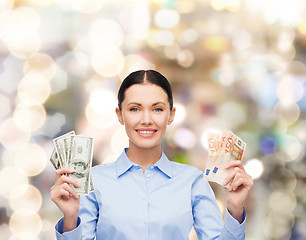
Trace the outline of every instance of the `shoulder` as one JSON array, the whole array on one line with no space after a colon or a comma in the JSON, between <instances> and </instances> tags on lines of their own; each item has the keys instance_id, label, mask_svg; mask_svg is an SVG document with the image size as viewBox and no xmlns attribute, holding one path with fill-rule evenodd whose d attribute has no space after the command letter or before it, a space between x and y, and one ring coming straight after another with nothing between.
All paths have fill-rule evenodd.
<instances>
[{"instance_id":1,"label":"shoulder","mask_svg":"<svg viewBox=\"0 0 306 240\"><path fill-rule=\"evenodd\" d=\"M204 176L203 172L199 169L193 166L186 164L179 163L171 161L170 162L171 166L172 164L173 174L175 176L180 175L184 175L184 176L193 178L195 179L199 177L204 177Z\"/></svg>"},{"instance_id":2,"label":"shoulder","mask_svg":"<svg viewBox=\"0 0 306 240\"><path fill-rule=\"evenodd\" d=\"M91 173L93 177L100 176L115 176L116 174L116 169L115 162L110 162L112 163L106 163L94 166L95 167L92 167Z\"/></svg>"}]
</instances>

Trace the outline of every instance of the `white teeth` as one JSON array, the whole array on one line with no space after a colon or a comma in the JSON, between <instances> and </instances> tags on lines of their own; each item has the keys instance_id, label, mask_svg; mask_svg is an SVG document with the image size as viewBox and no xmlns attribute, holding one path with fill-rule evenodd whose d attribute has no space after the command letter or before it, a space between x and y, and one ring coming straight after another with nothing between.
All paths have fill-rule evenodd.
<instances>
[{"instance_id":1,"label":"white teeth","mask_svg":"<svg viewBox=\"0 0 306 240\"><path fill-rule=\"evenodd\" d=\"M153 131L139 131L140 134L153 134L155 132Z\"/></svg>"}]
</instances>

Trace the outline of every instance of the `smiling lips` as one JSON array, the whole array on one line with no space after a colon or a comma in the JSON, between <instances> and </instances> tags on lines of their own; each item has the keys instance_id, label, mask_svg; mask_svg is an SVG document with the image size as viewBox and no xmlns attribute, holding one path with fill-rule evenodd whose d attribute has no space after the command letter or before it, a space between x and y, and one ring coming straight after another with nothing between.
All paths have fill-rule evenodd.
<instances>
[{"instance_id":1,"label":"smiling lips","mask_svg":"<svg viewBox=\"0 0 306 240\"><path fill-rule=\"evenodd\" d=\"M158 130L150 129L139 129L135 131L139 134L138 135L145 138L149 138L153 136L157 131Z\"/></svg>"}]
</instances>

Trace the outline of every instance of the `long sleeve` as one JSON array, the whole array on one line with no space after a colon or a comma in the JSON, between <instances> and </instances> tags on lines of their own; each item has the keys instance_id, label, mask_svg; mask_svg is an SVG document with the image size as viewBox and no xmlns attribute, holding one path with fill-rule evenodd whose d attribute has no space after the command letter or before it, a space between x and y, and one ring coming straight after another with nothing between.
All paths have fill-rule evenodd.
<instances>
[{"instance_id":1,"label":"long sleeve","mask_svg":"<svg viewBox=\"0 0 306 240\"><path fill-rule=\"evenodd\" d=\"M246 217L244 212L244 220L241 224L235 219L226 210L224 222L219 208L216 202L214 194L208 182L203 179L203 174L200 174L193 183L192 188L192 203L193 209L194 227L197 234L199 240L211 240L215 239L222 240L226 240L230 239L241 240L245 239L245 235L244 231L245 227L245 221Z\"/></svg>"},{"instance_id":2,"label":"long sleeve","mask_svg":"<svg viewBox=\"0 0 306 240\"><path fill-rule=\"evenodd\" d=\"M96 225L98 217L98 206L95 195L94 193L90 193L89 195L82 195L80 201L80 208L77 228L71 231L63 233L63 219L60 220L55 227L57 240L90 240L95 238Z\"/></svg>"}]
</instances>

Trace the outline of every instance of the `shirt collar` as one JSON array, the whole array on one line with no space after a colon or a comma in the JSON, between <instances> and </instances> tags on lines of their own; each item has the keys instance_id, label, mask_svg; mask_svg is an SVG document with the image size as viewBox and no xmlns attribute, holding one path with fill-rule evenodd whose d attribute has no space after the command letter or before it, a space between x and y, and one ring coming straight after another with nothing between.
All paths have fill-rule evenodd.
<instances>
[{"instance_id":1,"label":"shirt collar","mask_svg":"<svg viewBox=\"0 0 306 240\"><path fill-rule=\"evenodd\" d=\"M117 160L115 164L116 164L117 173L117 177L119 177L126 172L132 167L134 166L136 167L140 167L139 165L131 161L128 157L126 153L128 149L129 148L125 148L124 150ZM155 166L162 172L170 178L174 177L173 176L173 171L172 166L170 161L164 153L163 151L161 158L153 165Z\"/></svg>"}]
</instances>

